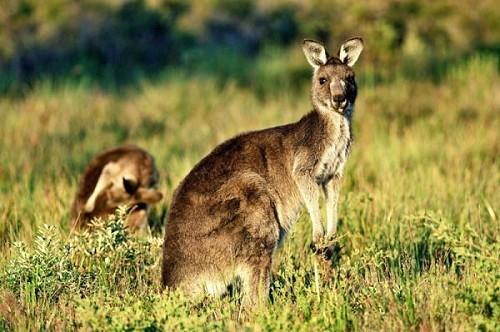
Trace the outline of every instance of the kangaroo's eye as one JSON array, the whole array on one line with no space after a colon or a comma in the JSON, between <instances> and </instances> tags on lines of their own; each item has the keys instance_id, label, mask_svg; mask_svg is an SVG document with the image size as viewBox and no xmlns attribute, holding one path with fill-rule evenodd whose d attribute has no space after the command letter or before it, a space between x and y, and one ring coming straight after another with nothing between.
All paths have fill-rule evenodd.
<instances>
[{"instance_id":1,"label":"kangaroo's eye","mask_svg":"<svg viewBox=\"0 0 500 332\"><path fill-rule=\"evenodd\" d=\"M320 80L319 81L320 85L324 85L322 84L326 83L327 79L323 77L322 77L318 79Z\"/></svg>"}]
</instances>

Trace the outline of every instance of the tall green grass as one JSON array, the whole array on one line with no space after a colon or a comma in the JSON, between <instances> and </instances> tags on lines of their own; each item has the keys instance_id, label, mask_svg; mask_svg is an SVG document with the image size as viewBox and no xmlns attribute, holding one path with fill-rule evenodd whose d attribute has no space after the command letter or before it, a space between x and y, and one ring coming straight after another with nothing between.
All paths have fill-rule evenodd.
<instances>
[{"instance_id":1,"label":"tall green grass","mask_svg":"<svg viewBox=\"0 0 500 332\"><path fill-rule=\"evenodd\" d=\"M478 55L448 68L440 79L412 81L402 76L383 83L372 82L368 71L359 72L359 94L354 120L355 142L343 186L340 205L339 251L330 262L315 257L308 248L311 239L308 215L304 214L275 256L269 307L242 318L238 285L221 299L189 299L178 293L163 294L159 285L162 230L159 219L169 205L173 190L193 165L217 144L237 133L294 121L310 109L306 68L299 52L256 63L254 78L249 84L170 72L157 82L143 81L140 87L123 92L106 93L90 85L71 82L64 84L40 83L22 99L0 98L0 277L0 328L10 330L41 329L128 330L141 329L208 330L214 328L228 330L361 330L497 330L500 317L499 177L500 80L498 56ZM135 142L153 153L161 173L161 190L165 193L166 201L155 208L153 234L137 239L122 228L120 214L97 226L91 234L77 235L69 233L68 212L79 174L95 152L123 142Z\"/></svg>"}]
</instances>

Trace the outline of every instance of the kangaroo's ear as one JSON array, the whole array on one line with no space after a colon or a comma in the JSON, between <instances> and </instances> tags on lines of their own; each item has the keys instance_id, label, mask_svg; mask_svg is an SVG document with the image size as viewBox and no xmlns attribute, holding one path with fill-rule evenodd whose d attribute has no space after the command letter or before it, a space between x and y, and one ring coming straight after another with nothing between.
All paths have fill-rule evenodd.
<instances>
[{"instance_id":1,"label":"kangaroo's ear","mask_svg":"<svg viewBox=\"0 0 500 332\"><path fill-rule=\"evenodd\" d=\"M363 39L356 37L358 38L353 38L346 41L341 45L339 52L339 59L344 63L351 67L355 64L359 57L363 49Z\"/></svg>"},{"instance_id":2,"label":"kangaroo's ear","mask_svg":"<svg viewBox=\"0 0 500 332\"><path fill-rule=\"evenodd\" d=\"M122 179L124 188L125 190L128 194L132 195L136 192L138 187L138 180L132 177L123 177Z\"/></svg>"},{"instance_id":3,"label":"kangaroo's ear","mask_svg":"<svg viewBox=\"0 0 500 332\"><path fill-rule=\"evenodd\" d=\"M152 188L144 188L142 187L137 190L136 196L136 200L139 202L150 204L154 204L159 202L163 197L162 193L156 189Z\"/></svg>"},{"instance_id":4,"label":"kangaroo's ear","mask_svg":"<svg viewBox=\"0 0 500 332\"><path fill-rule=\"evenodd\" d=\"M302 42L302 49L304 53L306 58L313 68L317 68L321 65L326 64L328 57L327 51L323 45L316 41L307 39Z\"/></svg>"}]
</instances>

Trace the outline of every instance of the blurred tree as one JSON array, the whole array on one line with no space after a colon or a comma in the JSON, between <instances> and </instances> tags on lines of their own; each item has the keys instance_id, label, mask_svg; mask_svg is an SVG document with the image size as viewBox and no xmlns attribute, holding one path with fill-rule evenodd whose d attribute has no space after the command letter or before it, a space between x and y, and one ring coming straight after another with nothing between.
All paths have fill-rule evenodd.
<instances>
[{"instance_id":1,"label":"blurred tree","mask_svg":"<svg viewBox=\"0 0 500 332\"><path fill-rule=\"evenodd\" d=\"M316 38L329 44L332 49L345 38L355 35L363 36L367 45L363 63L374 68L386 78L403 67L422 73L434 70L437 63L462 56L479 49L486 49L498 53L500 42L500 9L495 0L472 1L437 0L424 2L415 0L378 0L353 2L346 0L275 0L263 1L241 0L211 0L203 1L181 0L82 0L78 1L56 0L0 0L0 92L10 85L23 84L42 76L84 76L100 81L110 80L118 84L127 83L127 77L137 72L153 73L170 64L182 65L206 58L207 54L224 53L228 56L252 59L269 43L284 47L303 38Z\"/></svg>"}]
</instances>

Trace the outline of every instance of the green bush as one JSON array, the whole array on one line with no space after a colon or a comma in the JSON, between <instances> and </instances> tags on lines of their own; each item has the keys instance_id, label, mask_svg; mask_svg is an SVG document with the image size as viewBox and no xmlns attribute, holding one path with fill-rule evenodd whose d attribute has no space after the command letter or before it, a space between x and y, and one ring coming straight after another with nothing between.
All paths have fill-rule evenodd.
<instances>
[{"instance_id":1,"label":"green bush","mask_svg":"<svg viewBox=\"0 0 500 332\"><path fill-rule=\"evenodd\" d=\"M124 225L123 221L126 217L126 208L117 210L115 215L106 220L98 219L93 221L89 230L74 234L65 242L53 226L44 225L35 237L33 248L28 248L25 243L17 242L14 246L12 258L6 265L2 273L4 282L3 286L11 292L18 298L24 300L30 306L35 306L41 303L53 304L62 296L80 295L85 297L95 293L103 293L115 292L130 288L153 287L151 275L157 273L156 269L158 265L160 244L158 240L137 238L130 235Z\"/></svg>"}]
</instances>

